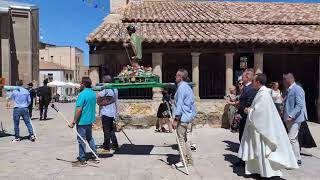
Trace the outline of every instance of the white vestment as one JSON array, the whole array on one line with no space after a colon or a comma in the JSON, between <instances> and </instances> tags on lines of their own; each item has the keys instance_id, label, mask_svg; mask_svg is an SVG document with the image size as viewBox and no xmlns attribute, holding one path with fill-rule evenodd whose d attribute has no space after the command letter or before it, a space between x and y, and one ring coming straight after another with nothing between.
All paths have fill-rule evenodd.
<instances>
[{"instance_id":1,"label":"white vestment","mask_svg":"<svg viewBox=\"0 0 320 180\"><path fill-rule=\"evenodd\" d=\"M247 119L238 154L239 158L246 162L246 174L259 174L263 177L282 176L281 169L286 169L284 168L293 169L298 168L297 162L285 128L280 117L271 97L270 92L265 86L260 88L253 101Z\"/></svg>"}]
</instances>

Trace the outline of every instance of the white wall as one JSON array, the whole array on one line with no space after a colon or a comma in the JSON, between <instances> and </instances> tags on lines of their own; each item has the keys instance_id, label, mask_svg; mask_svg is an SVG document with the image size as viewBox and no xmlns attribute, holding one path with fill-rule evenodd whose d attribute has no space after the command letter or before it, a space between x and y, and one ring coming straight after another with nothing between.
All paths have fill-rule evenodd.
<instances>
[{"instance_id":1,"label":"white wall","mask_svg":"<svg viewBox=\"0 0 320 180\"><path fill-rule=\"evenodd\" d=\"M81 78L80 75L80 71L81 67L83 64L83 51L77 48L73 47L46 47L45 49L41 49L39 52L39 60L41 61L52 62L60 65L65 67L65 68L73 70L73 82L80 82Z\"/></svg>"},{"instance_id":2,"label":"white wall","mask_svg":"<svg viewBox=\"0 0 320 180\"><path fill-rule=\"evenodd\" d=\"M65 79L64 72L61 70L54 71L52 70L40 70L39 73L39 85L42 86L43 86L43 80L46 78L48 78L48 74L50 73L53 74L53 82L54 80L59 81L65 81ZM62 92L62 88L58 88L57 91L57 93L61 95L61 94L65 94L65 92ZM55 94L55 92L52 93Z\"/></svg>"}]
</instances>

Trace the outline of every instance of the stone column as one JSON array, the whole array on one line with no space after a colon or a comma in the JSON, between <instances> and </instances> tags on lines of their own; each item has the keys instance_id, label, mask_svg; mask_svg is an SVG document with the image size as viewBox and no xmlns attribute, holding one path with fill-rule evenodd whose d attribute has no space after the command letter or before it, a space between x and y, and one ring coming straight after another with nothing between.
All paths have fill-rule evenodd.
<instances>
[{"instance_id":1,"label":"stone column","mask_svg":"<svg viewBox=\"0 0 320 180\"><path fill-rule=\"evenodd\" d=\"M191 53L192 57L192 82L196 84L195 85L193 88L194 95L196 99L196 100L200 100L199 91L199 59L200 53L198 52L193 52Z\"/></svg>"},{"instance_id":2,"label":"stone column","mask_svg":"<svg viewBox=\"0 0 320 180\"><path fill-rule=\"evenodd\" d=\"M233 59L234 53L225 53L226 69L226 81L225 90L226 94L229 94L229 87L230 89L233 85Z\"/></svg>"},{"instance_id":3,"label":"stone column","mask_svg":"<svg viewBox=\"0 0 320 180\"><path fill-rule=\"evenodd\" d=\"M160 82L162 82L162 53L160 52L156 52L152 53L152 62L153 74L158 75L160 78ZM153 88L153 99L158 99L156 100L162 99L162 97L161 88Z\"/></svg>"},{"instance_id":4,"label":"stone column","mask_svg":"<svg viewBox=\"0 0 320 180\"><path fill-rule=\"evenodd\" d=\"M263 73L263 53L259 52L258 53L254 53L254 67L255 73Z\"/></svg>"},{"instance_id":5,"label":"stone column","mask_svg":"<svg viewBox=\"0 0 320 180\"><path fill-rule=\"evenodd\" d=\"M1 42L0 48L1 46L0 52L1 50L0 56L1 54L0 60L2 61L1 65L2 70L2 74L0 74L1 78L5 78L5 83L8 85L13 85L13 82L11 82L11 61L10 42L9 38L10 30L10 25L9 16L7 15L1 15L0 18L0 44Z\"/></svg>"},{"instance_id":6,"label":"stone column","mask_svg":"<svg viewBox=\"0 0 320 180\"><path fill-rule=\"evenodd\" d=\"M90 67L90 69L89 76L92 82L93 87L94 86L98 83L100 82L99 79L99 67Z\"/></svg>"}]
</instances>

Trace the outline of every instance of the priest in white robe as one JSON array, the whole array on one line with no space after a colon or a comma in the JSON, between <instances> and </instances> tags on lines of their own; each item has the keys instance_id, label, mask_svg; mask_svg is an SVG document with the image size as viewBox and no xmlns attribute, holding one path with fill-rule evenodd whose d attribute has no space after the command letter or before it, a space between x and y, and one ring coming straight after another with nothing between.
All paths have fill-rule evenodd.
<instances>
[{"instance_id":1,"label":"priest in white robe","mask_svg":"<svg viewBox=\"0 0 320 180\"><path fill-rule=\"evenodd\" d=\"M248 115L244 131L239 150L238 155L245 163L245 172L247 175L254 174L259 174L263 177L283 176L282 175L281 169L294 169L298 168L297 162L284 126L277 110L274 104L269 91L265 85L266 83L266 75L262 74L258 74L254 76L253 87L257 92L257 93L250 108L245 111Z\"/></svg>"}]
</instances>

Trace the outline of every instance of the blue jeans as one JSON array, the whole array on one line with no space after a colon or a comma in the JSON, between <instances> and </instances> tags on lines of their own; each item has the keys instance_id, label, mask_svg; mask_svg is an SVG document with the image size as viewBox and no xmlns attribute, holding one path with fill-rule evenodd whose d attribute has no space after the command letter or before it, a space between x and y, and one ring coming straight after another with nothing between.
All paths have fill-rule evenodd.
<instances>
[{"instance_id":1,"label":"blue jeans","mask_svg":"<svg viewBox=\"0 0 320 180\"><path fill-rule=\"evenodd\" d=\"M15 136L16 139L20 138L20 132L19 127L20 117L22 117L27 128L30 136L33 135L33 130L32 126L30 122L30 119L28 107L24 108L14 108L13 113L14 126Z\"/></svg>"},{"instance_id":2,"label":"blue jeans","mask_svg":"<svg viewBox=\"0 0 320 180\"><path fill-rule=\"evenodd\" d=\"M96 153L96 147L94 139L92 136L92 126L91 124L89 125L77 125L77 131L83 139L87 141L91 149ZM79 160L82 161L86 161L86 146L84 142L78 137L77 138L79 145Z\"/></svg>"}]
</instances>

